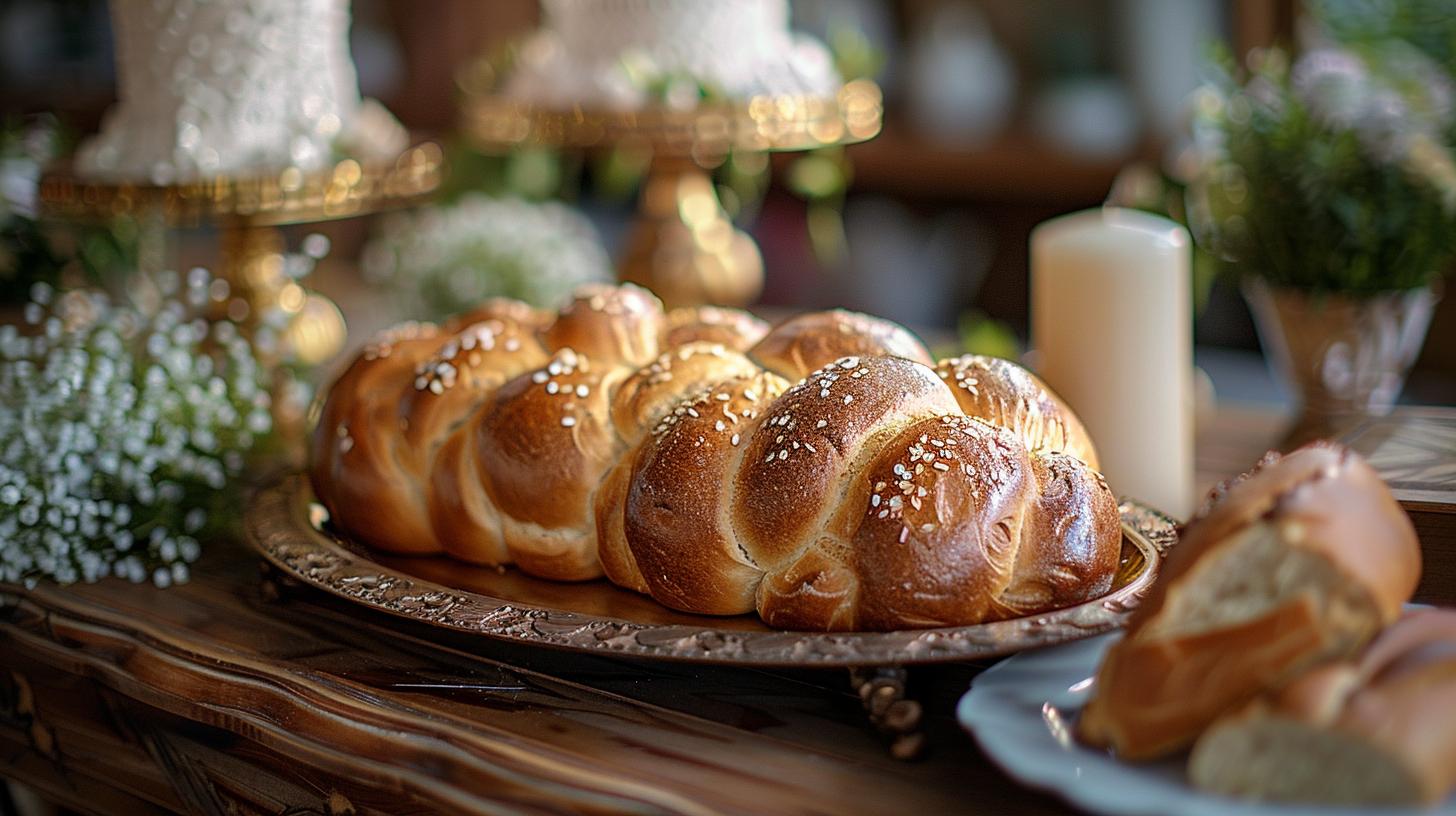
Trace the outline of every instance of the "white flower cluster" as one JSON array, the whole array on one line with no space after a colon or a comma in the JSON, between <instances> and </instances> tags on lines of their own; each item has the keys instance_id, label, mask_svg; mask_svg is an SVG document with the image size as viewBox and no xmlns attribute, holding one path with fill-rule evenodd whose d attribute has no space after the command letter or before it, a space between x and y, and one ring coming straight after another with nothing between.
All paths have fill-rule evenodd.
<instances>
[{"instance_id":1,"label":"white flower cluster","mask_svg":"<svg viewBox=\"0 0 1456 816\"><path fill-rule=\"evenodd\" d=\"M1290 76L1294 94L1324 124L1336 130L1353 129L1368 153L1379 161L1397 164L1407 157L1416 141L1435 138L1450 125L1453 111L1453 82L1441 66L1415 48L1397 41L1382 46L1375 62L1351 51L1332 46L1307 51L1293 66Z\"/></svg>"},{"instance_id":2,"label":"white flower cluster","mask_svg":"<svg viewBox=\"0 0 1456 816\"><path fill-rule=\"evenodd\" d=\"M363 253L363 270L369 279L388 283L405 293L412 316L437 317L461 311L491 296L513 297L541 306L554 306L582 282L610 279L613 268L590 221L574 210L557 202L533 203L512 197L498 198L471 193L455 203L391 215Z\"/></svg>"},{"instance_id":3,"label":"white flower cluster","mask_svg":"<svg viewBox=\"0 0 1456 816\"><path fill-rule=\"evenodd\" d=\"M61 295L38 283L24 314L27 326L0 325L0 580L33 584L44 576L66 584L114 575L164 586L185 581L201 546L196 536L209 522L211 513L225 504L228 479L241 471L248 448L271 429L270 398L252 347L231 322L209 322L201 317L211 280L200 268L185 277L169 273L134 287L135 303L122 305L94 292L74 291Z\"/></svg>"}]
</instances>

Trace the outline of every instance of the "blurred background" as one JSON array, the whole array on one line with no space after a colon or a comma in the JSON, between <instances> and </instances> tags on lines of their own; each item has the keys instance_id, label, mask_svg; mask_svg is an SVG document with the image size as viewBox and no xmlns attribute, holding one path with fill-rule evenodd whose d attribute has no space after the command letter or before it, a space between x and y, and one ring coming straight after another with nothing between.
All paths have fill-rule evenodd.
<instances>
[{"instance_id":1,"label":"blurred background","mask_svg":"<svg viewBox=\"0 0 1456 816\"><path fill-rule=\"evenodd\" d=\"M1158 201L1138 189L1155 183L1177 154L1187 118L1185 98L1202 81L1210 45L1221 41L1231 53L1296 41L1304 16L1296 0L793 0L794 26L825 39L841 62L878 81L885 94L885 124L879 138L838 152L775 157L744 186L730 167L717 175L726 208L762 247L766 276L763 304L786 309L842 305L897 319L933 337L958 337L983 349L1014 355L1027 338L1027 238L1033 226L1051 216L1101 204L1111 192ZM537 150L506 157L474 156L451 135L458 119L459 77L477 60L517 40L538 23L535 0L355 0L352 45L363 93L380 99L416 134L441 140L453 165L451 183L534 199L560 198L585 211L614 257L635 209L631 156L589 157ZM109 19L105 0L0 0L0 108L8 117L49 111L70 134L92 133L115 95ZM1265 368L1246 306L1234 288L1209 276L1200 291L1196 327L1199 364L1212 375L1222 400L1276 403L1287 398ZM363 274L371 241L389 216L291 229L294 247L316 232L330 240L314 284L340 302L356 330L371 321ZM1413 402L1456 403L1456 298L1443 301L1404 398ZM178 242L178 267L208 262L209 236L200 232Z\"/></svg>"}]
</instances>

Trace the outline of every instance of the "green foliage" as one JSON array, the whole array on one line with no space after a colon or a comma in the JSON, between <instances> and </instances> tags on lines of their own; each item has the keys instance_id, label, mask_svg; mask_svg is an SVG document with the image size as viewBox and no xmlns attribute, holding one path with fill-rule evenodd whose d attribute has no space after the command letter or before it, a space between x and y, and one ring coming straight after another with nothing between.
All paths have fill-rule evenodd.
<instances>
[{"instance_id":1,"label":"green foliage","mask_svg":"<svg viewBox=\"0 0 1456 816\"><path fill-rule=\"evenodd\" d=\"M1328 48L1305 55L1292 71L1280 51L1253 54L1247 74L1239 75L1225 55L1223 76L1196 98L1195 138L1201 159L1189 195L1189 216L1201 244L1227 263L1233 274L1261 276L1273 285L1316 292L1371 293L1424 286L1446 270L1456 252L1456 168L1449 153L1449 110L1443 113L1418 96L1426 90L1405 88L1382 74L1388 55L1410 55L1385 46L1359 53ZM1443 73L1432 80L1451 81Z\"/></svg>"},{"instance_id":2,"label":"green foliage","mask_svg":"<svg viewBox=\"0 0 1456 816\"><path fill-rule=\"evenodd\" d=\"M989 317L979 310L973 310L962 314L958 322L958 330L960 349L955 354L966 353L977 354L1013 360L1018 360L1022 353L1021 345L1014 331L1004 322Z\"/></svg>"},{"instance_id":3,"label":"green foliage","mask_svg":"<svg viewBox=\"0 0 1456 816\"><path fill-rule=\"evenodd\" d=\"M1372 47L1394 40L1406 42L1416 47L1444 67L1448 74L1456 74L1456 6L1448 0L1307 0L1307 7L1337 41L1353 47Z\"/></svg>"},{"instance_id":4,"label":"green foliage","mask_svg":"<svg viewBox=\"0 0 1456 816\"><path fill-rule=\"evenodd\" d=\"M75 139L50 115L30 118L7 118L0 126L0 302L19 303L26 298L32 284L40 282L55 286L103 285L116 290L121 271L135 269L138 243L138 224L129 218L120 218L107 225L78 225L42 224L37 215L38 182L46 165L69 149Z\"/></svg>"}]
</instances>

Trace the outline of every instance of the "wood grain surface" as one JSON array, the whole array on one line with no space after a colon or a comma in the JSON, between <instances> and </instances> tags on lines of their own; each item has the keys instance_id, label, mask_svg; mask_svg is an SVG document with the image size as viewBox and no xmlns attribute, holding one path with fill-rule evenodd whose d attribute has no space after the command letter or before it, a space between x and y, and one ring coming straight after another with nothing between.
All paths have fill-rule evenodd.
<instances>
[{"instance_id":1,"label":"wood grain surface","mask_svg":"<svg viewBox=\"0 0 1456 816\"><path fill-rule=\"evenodd\" d=\"M921 763L891 759L840 672L776 672L639 665L626 661L543 652L401 629L398 621L360 613L314 593L265 602L253 559L237 547L213 547L188 585L163 592L118 582L8 594L0 638L7 669L0 701L0 772L84 812L122 812L148 806L203 813L365 812L760 813L947 812L1039 813L1060 811L1051 801L1022 792L988 765L950 723L950 708L976 668L949 666L912 679L930 708L932 753Z\"/></svg>"},{"instance_id":2,"label":"wood grain surface","mask_svg":"<svg viewBox=\"0 0 1456 816\"><path fill-rule=\"evenodd\" d=\"M927 751L920 762L896 761L867 718L843 671L789 671L654 664L541 650L416 626L273 580L260 580L258 561L239 544L212 542L189 584L163 591L113 580L77 587L0 588L0 774L81 813L329 814L376 813L914 813L1037 814L1068 812L1057 799L1024 789L992 766L953 722L952 707L984 663L917 668L908 678L910 694L923 703ZM1202 478L1221 478L1253 461L1234 450L1255 446L1256 429L1272 439L1278 427L1268 416L1263 423L1231 423L1226 436L1201 439Z\"/></svg>"}]
</instances>

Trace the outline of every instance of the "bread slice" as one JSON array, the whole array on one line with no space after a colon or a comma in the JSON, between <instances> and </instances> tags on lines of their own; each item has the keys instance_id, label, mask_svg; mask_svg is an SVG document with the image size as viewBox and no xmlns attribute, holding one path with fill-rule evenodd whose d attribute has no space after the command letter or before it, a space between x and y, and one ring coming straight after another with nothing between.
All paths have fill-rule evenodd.
<instances>
[{"instance_id":1,"label":"bread slice","mask_svg":"<svg viewBox=\"0 0 1456 816\"><path fill-rule=\"evenodd\" d=\"M1160 577L1099 670L1094 695L1079 721L1079 737L1133 760L1155 758L1186 747L1217 717L1284 683L1314 663L1354 653L1396 616L1414 589L1419 573L1419 548L1409 521L1371 468L1353 454L1334 446L1318 444L1266 462L1220 491L1188 527Z\"/></svg>"},{"instance_id":2,"label":"bread slice","mask_svg":"<svg viewBox=\"0 0 1456 816\"><path fill-rule=\"evenodd\" d=\"M1189 765L1190 779L1199 787L1225 795L1266 800L1348 805L1411 805L1436 802L1447 796L1456 782L1456 610L1411 613L1383 633L1358 659L1319 667L1212 726L1196 743Z\"/></svg>"}]
</instances>

